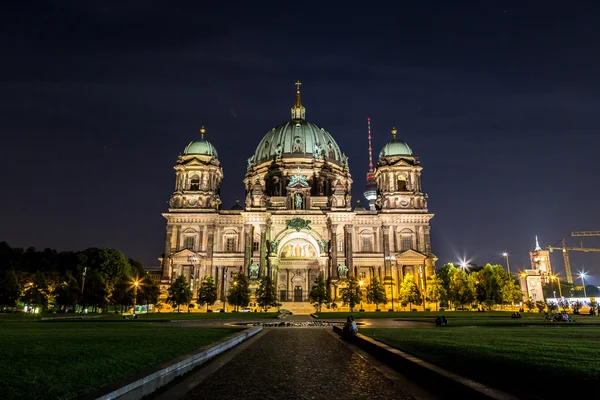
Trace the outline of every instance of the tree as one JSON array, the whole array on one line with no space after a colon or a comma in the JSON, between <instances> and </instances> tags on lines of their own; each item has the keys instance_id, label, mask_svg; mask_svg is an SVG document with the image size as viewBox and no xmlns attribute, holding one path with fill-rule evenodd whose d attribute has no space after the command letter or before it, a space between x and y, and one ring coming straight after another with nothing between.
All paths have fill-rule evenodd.
<instances>
[{"instance_id":1,"label":"tree","mask_svg":"<svg viewBox=\"0 0 600 400\"><path fill-rule=\"evenodd\" d=\"M49 292L48 285L45 278L43 273L41 271L37 271L31 285L25 289L22 298L23 302L28 305L41 308L42 310L46 308L48 304L48 298Z\"/></svg>"},{"instance_id":2,"label":"tree","mask_svg":"<svg viewBox=\"0 0 600 400\"><path fill-rule=\"evenodd\" d=\"M359 281L355 276L351 276L347 281L347 287L340 289L340 295L342 300L344 304L348 304L352 312L353 308L362 301L363 296Z\"/></svg>"},{"instance_id":3,"label":"tree","mask_svg":"<svg viewBox=\"0 0 600 400\"><path fill-rule=\"evenodd\" d=\"M8 271L0 286L0 304L6 305L10 307L15 307L17 302L21 295L21 288L19 284L17 276L13 270Z\"/></svg>"},{"instance_id":4,"label":"tree","mask_svg":"<svg viewBox=\"0 0 600 400\"><path fill-rule=\"evenodd\" d=\"M582 301L578 300L574 300L576 301L571 302L571 304L573 311L574 314L580 314L580 311L583 306L584 305Z\"/></svg>"},{"instance_id":5,"label":"tree","mask_svg":"<svg viewBox=\"0 0 600 400\"><path fill-rule=\"evenodd\" d=\"M478 272L474 273L477 278L475 288L475 296L477 301L482 305L484 305L489 309L496 304L502 304L502 282L504 269L500 266L487 264Z\"/></svg>"},{"instance_id":6,"label":"tree","mask_svg":"<svg viewBox=\"0 0 600 400\"><path fill-rule=\"evenodd\" d=\"M110 297L112 305L121 305L121 313L123 313L123 308L125 307L129 308L133 303L133 297L134 293L131 277L127 276L123 276L114 284Z\"/></svg>"},{"instance_id":7,"label":"tree","mask_svg":"<svg viewBox=\"0 0 600 400\"><path fill-rule=\"evenodd\" d=\"M446 297L446 293L441 280L437 274L432 277L428 277L427 281L426 297L428 302L435 302L436 306L436 312L438 309L438 304L442 298Z\"/></svg>"},{"instance_id":8,"label":"tree","mask_svg":"<svg viewBox=\"0 0 600 400\"><path fill-rule=\"evenodd\" d=\"M79 285L77 281L68 270L66 274L65 280L56 287L54 291L55 300L58 305L65 308L65 311L67 311L69 307L73 307L73 311L75 311L75 307L79 300L80 296L80 289Z\"/></svg>"},{"instance_id":9,"label":"tree","mask_svg":"<svg viewBox=\"0 0 600 400\"><path fill-rule=\"evenodd\" d=\"M524 305L529 309L527 310L532 311L535 307L535 303L532 299L531 297L526 301L525 300Z\"/></svg>"},{"instance_id":10,"label":"tree","mask_svg":"<svg viewBox=\"0 0 600 400\"><path fill-rule=\"evenodd\" d=\"M547 306L548 310L552 311L556 310L558 306L556 302L550 302L546 303L543 301L539 300L535 302L536 309L537 308L539 313L545 312L544 311Z\"/></svg>"},{"instance_id":11,"label":"tree","mask_svg":"<svg viewBox=\"0 0 600 400\"><path fill-rule=\"evenodd\" d=\"M160 288L151 278L150 274L145 274L141 280L138 288L137 295L136 304L146 304L146 309L148 313L149 308L149 304L156 304L160 296Z\"/></svg>"},{"instance_id":12,"label":"tree","mask_svg":"<svg viewBox=\"0 0 600 400\"><path fill-rule=\"evenodd\" d=\"M420 291L417 285L414 281L414 278L412 274L407 274L404 278L403 282L400 288L399 295L400 302L404 304L408 303L412 310L412 304L419 305L422 303L422 299Z\"/></svg>"},{"instance_id":13,"label":"tree","mask_svg":"<svg viewBox=\"0 0 600 400\"><path fill-rule=\"evenodd\" d=\"M245 307L249 304L250 300L250 292L249 287L248 280L244 274L240 272L236 274L229 289L229 293L227 297L228 302L235 307L236 311L240 307Z\"/></svg>"},{"instance_id":14,"label":"tree","mask_svg":"<svg viewBox=\"0 0 600 400\"><path fill-rule=\"evenodd\" d=\"M309 296L310 301L317 304L317 311L320 312L321 310L322 304L331 302L331 297L326 288L326 283L324 279L323 274L319 274L316 283L311 289Z\"/></svg>"},{"instance_id":15,"label":"tree","mask_svg":"<svg viewBox=\"0 0 600 400\"><path fill-rule=\"evenodd\" d=\"M382 283L380 282L378 277L373 277L370 284L366 288L366 299L369 304L375 304L377 310L379 304L386 304L388 302L385 289Z\"/></svg>"},{"instance_id":16,"label":"tree","mask_svg":"<svg viewBox=\"0 0 600 400\"><path fill-rule=\"evenodd\" d=\"M206 276L202 282L198 290L198 297L197 301L200 306L206 305L208 311L209 306L211 306L216 302L217 298L217 288L214 281L211 276Z\"/></svg>"},{"instance_id":17,"label":"tree","mask_svg":"<svg viewBox=\"0 0 600 400\"><path fill-rule=\"evenodd\" d=\"M600 290L597 286L591 285L585 285L585 293L587 296L588 297L595 297L600 295Z\"/></svg>"},{"instance_id":18,"label":"tree","mask_svg":"<svg viewBox=\"0 0 600 400\"><path fill-rule=\"evenodd\" d=\"M104 308L107 303L109 292L107 285L103 277L98 270L93 269L87 273L82 299L83 306L82 310L88 306L93 306L96 312L98 307Z\"/></svg>"},{"instance_id":19,"label":"tree","mask_svg":"<svg viewBox=\"0 0 600 400\"><path fill-rule=\"evenodd\" d=\"M184 275L179 275L175 280L168 289L168 293L167 302L177 307L177 310L180 311L180 305L184 304L187 305L191 302L192 292Z\"/></svg>"},{"instance_id":20,"label":"tree","mask_svg":"<svg viewBox=\"0 0 600 400\"><path fill-rule=\"evenodd\" d=\"M475 301L475 291L474 282L473 278L469 279L469 277L464 270L460 269L455 271L452 275L450 281L450 285L451 299L454 303L458 304L462 307Z\"/></svg>"},{"instance_id":21,"label":"tree","mask_svg":"<svg viewBox=\"0 0 600 400\"><path fill-rule=\"evenodd\" d=\"M451 263L447 263L441 267L437 270L436 275L439 279L441 283L443 290L440 297L440 303L444 306L451 302L453 297L451 291L451 279L453 275L458 269Z\"/></svg>"},{"instance_id":22,"label":"tree","mask_svg":"<svg viewBox=\"0 0 600 400\"><path fill-rule=\"evenodd\" d=\"M259 286L256 292L256 298L259 305L261 307L266 311L268 307L275 306L278 304L276 291L275 284L272 278L268 275L264 275L260 280Z\"/></svg>"},{"instance_id":23,"label":"tree","mask_svg":"<svg viewBox=\"0 0 600 400\"><path fill-rule=\"evenodd\" d=\"M511 303L514 305L515 302L521 302L523 299L523 292L518 281L511 276L507 271L503 271L501 278L501 285L502 303L507 304Z\"/></svg>"}]
</instances>

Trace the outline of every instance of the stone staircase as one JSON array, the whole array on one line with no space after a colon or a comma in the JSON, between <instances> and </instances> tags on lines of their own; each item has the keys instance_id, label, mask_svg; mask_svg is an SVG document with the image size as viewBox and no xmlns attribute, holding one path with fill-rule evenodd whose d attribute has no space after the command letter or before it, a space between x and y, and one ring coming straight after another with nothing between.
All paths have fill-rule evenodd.
<instances>
[{"instance_id":1,"label":"stone staircase","mask_svg":"<svg viewBox=\"0 0 600 400\"><path fill-rule=\"evenodd\" d=\"M291 311L296 315L307 315L315 312L315 307L311 303L307 302L281 302L282 306L279 308Z\"/></svg>"}]
</instances>

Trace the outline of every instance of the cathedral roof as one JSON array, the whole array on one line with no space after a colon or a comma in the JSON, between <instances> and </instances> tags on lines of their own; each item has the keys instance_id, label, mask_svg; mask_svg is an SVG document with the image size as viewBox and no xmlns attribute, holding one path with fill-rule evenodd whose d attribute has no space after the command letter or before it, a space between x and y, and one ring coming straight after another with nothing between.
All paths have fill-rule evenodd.
<instances>
[{"instance_id":1,"label":"cathedral roof","mask_svg":"<svg viewBox=\"0 0 600 400\"><path fill-rule=\"evenodd\" d=\"M255 165L274 159L276 157L289 157L310 158L324 156L326 160L336 163L341 163L344 157L338 145L330 133L311 122L305 120L305 108L301 105L300 90L301 82L296 82L297 87L296 96L296 101L291 110L291 120L283 123L271 129L263 138L256 149L253 159Z\"/></svg>"},{"instance_id":2,"label":"cathedral roof","mask_svg":"<svg viewBox=\"0 0 600 400\"><path fill-rule=\"evenodd\" d=\"M392 130L393 139L385 145L381 151L379 156L380 158L384 157L401 156L412 156L413 154L411 148L404 142L395 138L397 131L394 127Z\"/></svg>"},{"instance_id":3,"label":"cathedral roof","mask_svg":"<svg viewBox=\"0 0 600 400\"><path fill-rule=\"evenodd\" d=\"M205 128L203 126L200 130L201 134L201 138L197 140L193 141L188 144L184 150L184 155L204 155L213 156L218 158L218 154L215 148L208 140L204 139Z\"/></svg>"},{"instance_id":4,"label":"cathedral roof","mask_svg":"<svg viewBox=\"0 0 600 400\"><path fill-rule=\"evenodd\" d=\"M255 165L272 159L279 154L282 157L305 157L309 158L318 157L324 155L327 160L339 163L342 161L342 154L338 145L330 133L311 122L304 120L291 120L273 128L266 134L259 144L255 152L254 159Z\"/></svg>"}]
</instances>

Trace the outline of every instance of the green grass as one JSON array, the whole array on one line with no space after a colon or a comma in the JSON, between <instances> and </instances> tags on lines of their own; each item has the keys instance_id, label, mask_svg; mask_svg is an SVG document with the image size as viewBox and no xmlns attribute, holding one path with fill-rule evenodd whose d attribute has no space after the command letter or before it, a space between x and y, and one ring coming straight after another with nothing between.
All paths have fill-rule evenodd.
<instances>
[{"instance_id":1,"label":"green grass","mask_svg":"<svg viewBox=\"0 0 600 400\"><path fill-rule=\"evenodd\" d=\"M78 322L16 323L0 324L0 385L3 389L0 397L5 400L26 398L31 399L69 399L120 379L125 378L145 369L187 353L239 331L235 328L178 327L164 324L155 325L148 323L98 323Z\"/></svg>"},{"instance_id":2,"label":"green grass","mask_svg":"<svg viewBox=\"0 0 600 400\"><path fill-rule=\"evenodd\" d=\"M275 318L280 314L276 312L260 313L207 313L194 312L190 313L160 313L138 314L138 321L145 321L149 322L154 321L181 320L206 320L210 319L223 320L229 320L233 319L244 320L271 319ZM124 320L123 316L111 313L99 314L36 314L13 313L9 314L0 314L0 322L18 322L39 321L43 319L62 318L66 317L73 318L84 317L90 321Z\"/></svg>"},{"instance_id":3,"label":"green grass","mask_svg":"<svg viewBox=\"0 0 600 400\"><path fill-rule=\"evenodd\" d=\"M321 320L336 319L346 319L347 316L353 315L355 319L368 319L391 318L397 320L420 322L424 322L434 324L434 320L435 316L444 316L448 319L449 323L448 327L463 326L485 326L524 325L562 325L567 324L547 321L544 318L544 314L536 313L521 313L522 319L510 319L512 312L508 311L494 311L482 313L478 312L462 311L428 312L419 312L338 312L325 312L317 314ZM575 322L568 325L600 325L600 318L587 315L571 315Z\"/></svg>"},{"instance_id":4,"label":"green grass","mask_svg":"<svg viewBox=\"0 0 600 400\"><path fill-rule=\"evenodd\" d=\"M549 325L545 326L505 327L459 327L455 328L361 329L361 333L423 359L468 377L509 392L520 398L558 398L563 395L570 399L574 393L595 392L600 384L600 370L596 367L600 356L600 329L593 327L586 327Z\"/></svg>"}]
</instances>

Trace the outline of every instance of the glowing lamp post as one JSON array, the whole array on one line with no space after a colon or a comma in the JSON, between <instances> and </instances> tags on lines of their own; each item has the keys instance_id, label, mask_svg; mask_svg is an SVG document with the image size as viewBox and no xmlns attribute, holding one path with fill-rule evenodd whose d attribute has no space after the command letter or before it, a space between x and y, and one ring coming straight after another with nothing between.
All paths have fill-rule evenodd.
<instances>
[{"instance_id":1,"label":"glowing lamp post","mask_svg":"<svg viewBox=\"0 0 600 400\"><path fill-rule=\"evenodd\" d=\"M136 311L136 307L137 291L139 284L140 283L136 280L134 283L134 289L133 306L133 313L135 316Z\"/></svg>"},{"instance_id":2,"label":"glowing lamp post","mask_svg":"<svg viewBox=\"0 0 600 400\"><path fill-rule=\"evenodd\" d=\"M507 269L507 271L510 275L510 269L509 260L508 256L510 255L506 252L502 253L502 254L506 259Z\"/></svg>"},{"instance_id":3,"label":"glowing lamp post","mask_svg":"<svg viewBox=\"0 0 600 400\"><path fill-rule=\"evenodd\" d=\"M558 282L559 294L559 295L562 299L562 293L560 281L559 277L556 275L551 275L550 279L555 280Z\"/></svg>"},{"instance_id":4,"label":"glowing lamp post","mask_svg":"<svg viewBox=\"0 0 600 400\"><path fill-rule=\"evenodd\" d=\"M584 278L588 275L584 272L582 272L579 274L582 281L583 290L584 294L584 297L587 297L585 286L585 283Z\"/></svg>"},{"instance_id":5,"label":"glowing lamp post","mask_svg":"<svg viewBox=\"0 0 600 400\"><path fill-rule=\"evenodd\" d=\"M363 294L362 290L364 283L362 280L360 280L359 285L360 285L361 301L361 310L364 310L363 305Z\"/></svg>"}]
</instances>

